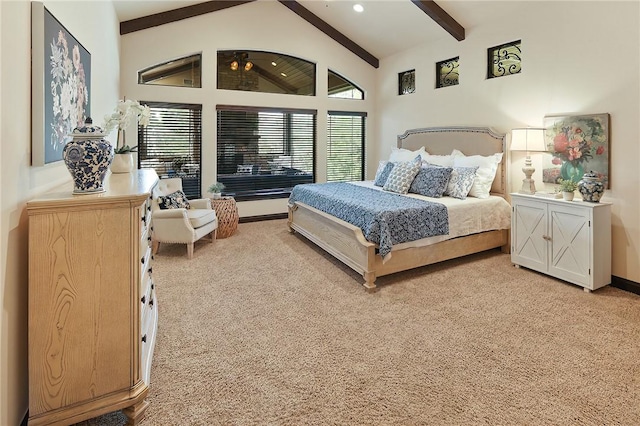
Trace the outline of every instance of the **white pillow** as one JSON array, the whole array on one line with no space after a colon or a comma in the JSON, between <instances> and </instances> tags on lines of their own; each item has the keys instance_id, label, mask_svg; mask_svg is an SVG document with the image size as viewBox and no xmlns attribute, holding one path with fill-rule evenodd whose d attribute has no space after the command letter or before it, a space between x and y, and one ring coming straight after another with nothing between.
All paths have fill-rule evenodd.
<instances>
[{"instance_id":1,"label":"white pillow","mask_svg":"<svg viewBox=\"0 0 640 426\"><path fill-rule=\"evenodd\" d=\"M452 167L454 164L454 156L459 155L464 156L464 154L459 151L454 149L450 155L433 155L426 152L423 154L421 154L423 161L436 165L446 167Z\"/></svg>"},{"instance_id":2,"label":"white pillow","mask_svg":"<svg viewBox=\"0 0 640 426\"><path fill-rule=\"evenodd\" d=\"M403 148L393 148L391 153L388 160L395 163L400 162L413 161L416 156L425 154L426 152L424 146L415 151L411 151Z\"/></svg>"},{"instance_id":3,"label":"white pillow","mask_svg":"<svg viewBox=\"0 0 640 426\"><path fill-rule=\"evenodd\" d=\"M478 198L489 198L491 187L496 174L497 168L503 157L503 153L497 153L489 156L484 156L476 155L470 156L458 155L454 156L453 167L478 167L473 185L468 195Z\"/></svg>"}]
</instances>

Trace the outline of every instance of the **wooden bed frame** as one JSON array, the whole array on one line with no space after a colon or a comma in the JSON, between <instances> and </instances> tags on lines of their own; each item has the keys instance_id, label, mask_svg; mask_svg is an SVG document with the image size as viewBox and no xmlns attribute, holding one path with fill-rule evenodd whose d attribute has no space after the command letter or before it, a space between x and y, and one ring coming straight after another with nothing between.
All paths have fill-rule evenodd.
<instances>
[{"instance_id":1,"label":"wooden bed frame","mask_svg":"<svg viewBox=\"0 0 640 426\"><path fill-rule=\"evenodd\" d=\"M491 231L459 237L423 247L414 247L393 251L390 259L383 263L382 258L376 251L376 245L366 240L360 228L305 204L297 202L288 210L288 225L291 233L298 232L363 276L365 281L363 285L369 291L375 291L375 278L382 276L467 255L500 247L505 254L509 252L509 230L501 230ZM413 150L424 146L429 154L438 155L449 155L455 147L466 155L481 155L485 156L500 152L504 153L503 159L498 168L491 190L492 194L507 197L507 171L505 166L508 162L504 136L488 128L476 127L439 127L408 130L397 138L398 147Z\"/></svg>"}]
</instances>

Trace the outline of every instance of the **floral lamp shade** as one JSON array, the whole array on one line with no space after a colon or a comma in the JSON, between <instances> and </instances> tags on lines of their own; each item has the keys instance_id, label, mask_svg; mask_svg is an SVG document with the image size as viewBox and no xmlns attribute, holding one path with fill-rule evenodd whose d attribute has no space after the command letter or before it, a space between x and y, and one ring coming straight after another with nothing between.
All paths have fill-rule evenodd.
<instances>
[{"instance_id":1,"label":"floral lamp shade","mask_svg":"<svg viewBox=\"0 0 640 426\"><path fill-rule=\"evenodd\" d=\"M512 129L510 151L526 151L525 165L522 169L525 174L523 181L522 189L518 192L528 194L533 194L536 192L534 180L531 177L535 170L532 164L530 152L541 152L546 150L543 128L518 128Z\"/></svg>"}]
</instances>

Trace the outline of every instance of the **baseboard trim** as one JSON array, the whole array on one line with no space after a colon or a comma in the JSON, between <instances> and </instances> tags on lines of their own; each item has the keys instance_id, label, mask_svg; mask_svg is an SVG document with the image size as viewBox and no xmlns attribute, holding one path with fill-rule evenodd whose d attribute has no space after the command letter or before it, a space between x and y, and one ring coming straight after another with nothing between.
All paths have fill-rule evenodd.
<instances>
[{"instance_id":1,"label":"baseboard trim","mask_svg":"<svg viewBox=\"0 0 640 426\"><path fill-rule=\"evenodd\" d=\"M611 285L614 287L636 294L640 295L640 283L635 282L627 279L615 276L612 276L612 281Z\"/></svg>"},{"instance_id":2,"label":"baseboard trim","mask_svg":"<svg viewBox=\"0 0 640 426\"><path fill-rule=\"evenodd\" d=\"M273 214L256 216L241 217L239 220L240 223L244 223L261 221L268 220L284 219L288 218L288 213L281 213L277 214Z\"/></svg>"}]
</instances>

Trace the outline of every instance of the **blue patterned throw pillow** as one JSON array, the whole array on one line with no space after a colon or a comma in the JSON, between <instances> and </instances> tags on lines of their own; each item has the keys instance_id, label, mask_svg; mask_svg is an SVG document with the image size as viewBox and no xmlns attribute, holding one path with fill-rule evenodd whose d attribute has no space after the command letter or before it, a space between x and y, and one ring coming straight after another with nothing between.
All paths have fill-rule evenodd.
<instances>
[{"instance_id":1,"label":"blue patterned throw pillow","mask_svg":"<svg viewBox=\"0 0 640 426\"><path fill-rule=\"evenodd\" d=\"M473 184L475 179L475 174L478 167L453 167L450 178L446 190L444 194L459 199L466 199Z\"/></svg>"},{"instance_id":2,"label":"blue patterned throw pillow","mask_svg":"<svg viewBox=\"0 0 640 426\"><path fill-rule=\"evenodd\" d=\"M375 176L374 185L379 186L384 186L394 166L394 163L387 161L380 161L377 172Z\"/></svg>"},{"instance_id":3,"label":"blue patterned throw pillow","mask_svg":"<svg viewBox=\"0 0 640 426\"><path fill-rule=\"evenodd\" d=\"M440 198L444 194L452 172L452 168L448 167L442 167L438 166L434 167L426 167L422 166L420 170L411 184L409 190L409 192L435 198Z\"/></svg>"},{"instance_id":4,"label":"blue patterned throw pillow","mask_svg":"<svg viewBox=\"0 0 640 426\"><path fill-rule=\"evenodd\" d=\"M161 209L185 208L189 210L190 206L186 196L182 190L179 190L164 196L160 196L156 199Z\"/></svg>"},{"instance_id":5,"label":"blue patterned throw pillow","mask_svg":"<svg viewBox=\"0 0 640 426\"><path fill-rule=\"evenodd\" d=\"M416 159L409 162L402 162L396 163L392 170L383 187L384 190L403 194L407 193L412 182L419 171L421 162L420 157L416 157Z\"/></svg>"}]
</instances>

